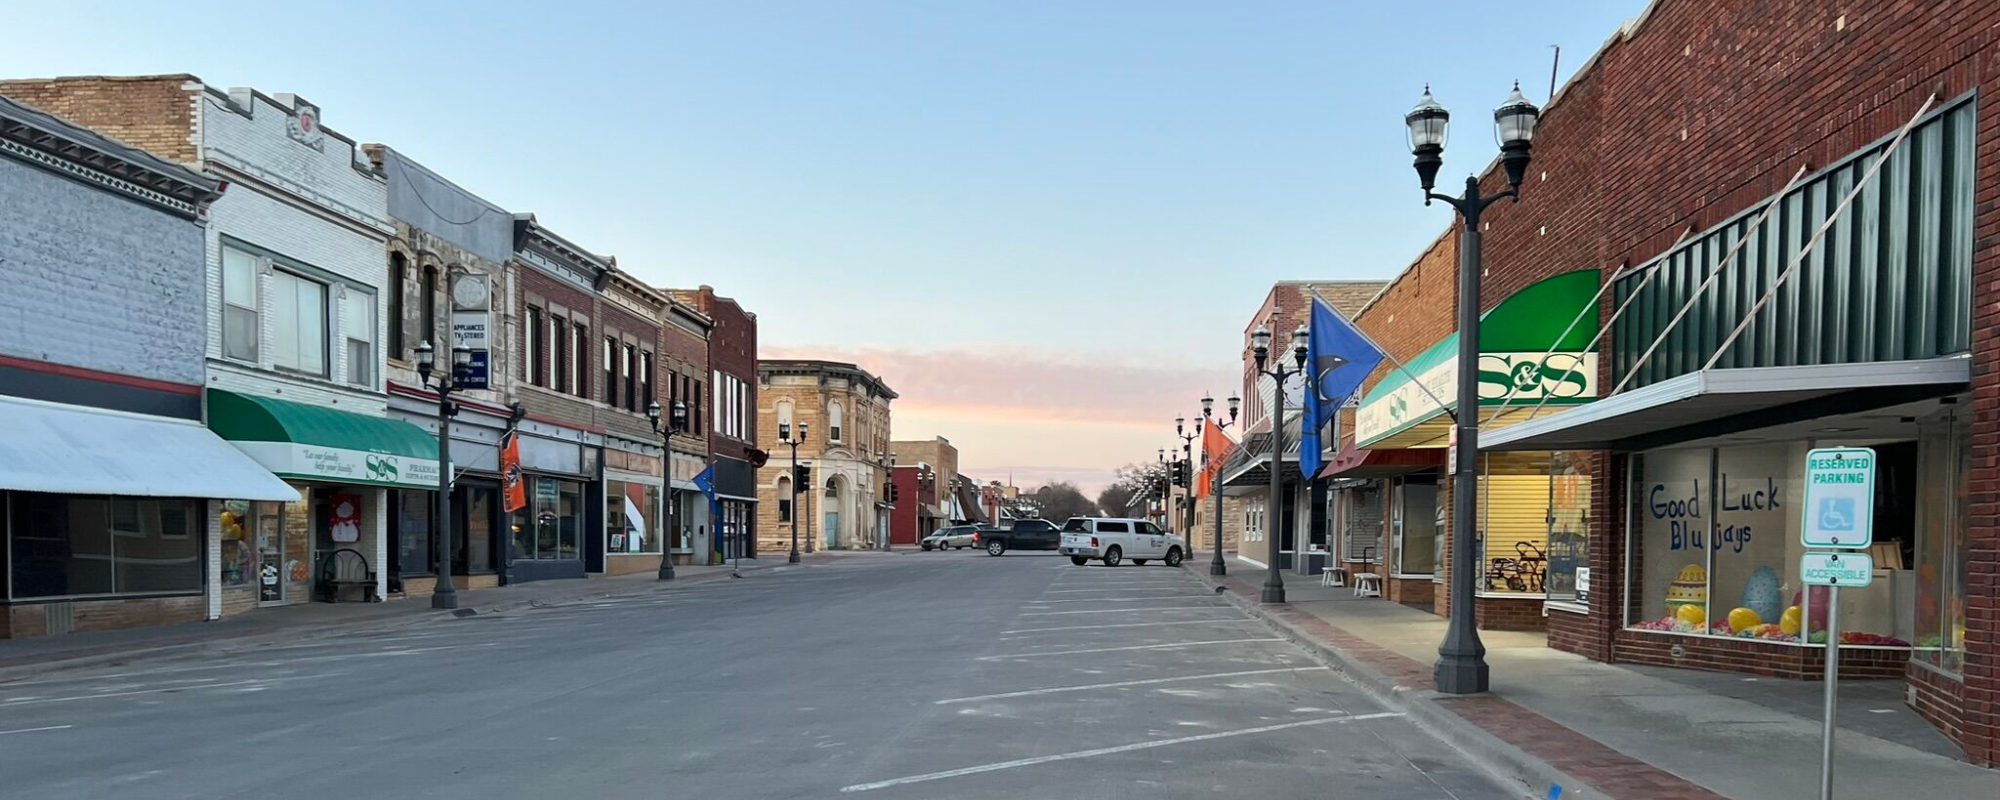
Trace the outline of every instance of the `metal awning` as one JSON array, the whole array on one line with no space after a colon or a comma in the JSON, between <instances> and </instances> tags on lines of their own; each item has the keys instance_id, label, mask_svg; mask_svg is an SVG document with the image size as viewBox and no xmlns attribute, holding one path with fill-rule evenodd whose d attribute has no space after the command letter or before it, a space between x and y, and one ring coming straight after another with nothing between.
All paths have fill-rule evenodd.
<instances>
[{"instance_id":1,"label":"metal awning","mask_svg":"<svg viewBox=\"0 0 2000 800\"><path fill-rule=\"evenodd\" d=\"M1963 356L1941 359L1826 365L1722 369L1694 372L1489 433L1481 432L1481 450L1518 451L1610 449L1632 451L1755 429L1781 423L1936 397L1963 391L1970 378L1970 361Z\"/></svg>"},{"instance_id":2,"label":"metal awning","mask_svg":"<svg viewBox=\"0 0 2000 800\"><path fill-rule=\"evenodd\" d=\"M197 422L0 397L0 489L50 493L252 500L285 502L299 500L299 492Z\"/></svg>"},{"instance_id":3,"label":"metal awning","mask_svg":"<svg viewBox=\"0 0 2000 800\"><path fill-rule=\"evenodd\" d=\"M1269 471L1271 434L1266 430L1246 433L1241 444L1234 448L1222 471L1222 484L1225 489L1247 487L1261 489L1268 488L1270 477ZM1300 431L1301 411L1287 408L1283 423L1285 446L1281 461L1286 464L1296 465L1299 459L1301 438Z\"/></svg>"},{"instance_id":4,"label":"metal awning","mask_svg":"<svg viewBox=\"0 0 2000 800\"><path fill-rule=\"evenodd\" d=\"M356 484L435 488L440 480L436 437L409 422L251 394L212 389L207 392L209 428L278 476Z\"/></svg>"},{"instance_id":5,"label":"metal awning","mask_svg":"<svg viewBox=\"0 0 2000 800\"><path fill-rule=\"evenodd\" d=\"M1386 449L1357 448L1349 446L1336 455L1316 477L1323 478L1371 479L1393 477L1430 469L1442 469L1446 463L1446 450L1442 448Z\"/></svg>"}]
</instances>

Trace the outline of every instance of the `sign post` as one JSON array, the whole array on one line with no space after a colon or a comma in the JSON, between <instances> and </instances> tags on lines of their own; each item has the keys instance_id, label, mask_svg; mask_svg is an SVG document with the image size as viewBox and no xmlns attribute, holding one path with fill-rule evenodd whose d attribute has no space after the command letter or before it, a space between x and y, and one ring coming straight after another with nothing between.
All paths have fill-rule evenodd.
<instances>
[{"instance_id":1,"label":"sign post","mask_svg":"<svg viewBox=\"0 0 2000 800\"><path fill-rule=\"evenodd\" d=\"M1868 448L1837 447L1812 449L1807 455L1801 541L1806 547L1864 551L1871 543L1876 452ZM1865 587L1872 581L1872 558L1864 552L1807 552L1801 556L1800 575L1806 586L1828 586L1822 757L1820 781L1820 800L1832 800L1832 776L1838 703L1839 619L1840 588L1844 586Z\"/></svg>"}]
</instances>

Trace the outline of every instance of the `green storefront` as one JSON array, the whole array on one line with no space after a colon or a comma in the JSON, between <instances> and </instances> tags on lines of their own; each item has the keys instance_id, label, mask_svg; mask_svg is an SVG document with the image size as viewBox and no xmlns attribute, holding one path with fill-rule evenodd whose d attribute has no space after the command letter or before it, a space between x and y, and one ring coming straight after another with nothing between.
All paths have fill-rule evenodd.
<instances>
[{"instance_id":1,"label":"green storefront","mask_svg":"<svg viewBox=\"0 0 2000 800\"><path fill-rule=\"evenodd\" d=\"M289 503L228 502L223 535L223 575L241 578L224 581L224 608L296 603L311 599L381 598L386 588L382 576L387 557L387 490L397 488L435 489L440 475L435 436L410 423L361 413L247 393L212 389L207 392L208 424L213 431L300 492L300 500ZM322 581L331 569L351 570L358 561L364 572L373 574L374 588L336 597Z\"/></svg>"}]
</instances>

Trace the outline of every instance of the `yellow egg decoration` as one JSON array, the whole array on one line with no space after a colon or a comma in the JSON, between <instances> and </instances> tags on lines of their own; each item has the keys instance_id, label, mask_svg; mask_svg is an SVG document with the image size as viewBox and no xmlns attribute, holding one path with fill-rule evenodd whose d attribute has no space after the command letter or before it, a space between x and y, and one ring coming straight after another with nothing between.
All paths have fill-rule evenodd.
<instances>
[{"instance_id":1,"label":"yellow egg decoration","mask_svg":"<svg viewBox=\"0 0 2000 800\"><path fill-rule=\"evenodd\" d=\"M1690 605L1705 606L1708 601L1707 579L1706 570L1700 564L1689 564L1682 569L1667 590L1665 600L1667 606L1671 609L1678 606Z\"/></svg>"},{"instance_id":2,"label":"yellow egg decoration","mask_svg":"<svg viewBox=\"0 0 2000 800\"><path fill-rule=\"evenodd\" d=\"M1699 627L1705 624L1706 616L1705 606L1690 604L1679 605L1675 613L1675 618L1680 622Z\"/></svg>"},{"instance_id":3,"label":"yellow egg decoration","mask_svg":"<svg viewBox=\"0 0 2000 800\"><path fill-rule=\"evenodd\" d=\"M1745 631L1758 626L1762 624L1762 620L1755 610L1745 607L1739 607L1730 611L1727 616L1727 623L1732 631Z\"/></svg>"},{"instance_id":4,"label":"yellow egg decoration","mask_svg":"<svg viewBox=\"0 0 2000 800\"><path fill-rule=\"evenodd\" d=\"M1802 610L1800 606L1794 605L1786 608L1780 618L1778 625L1780 631L1786 634L1795 636L1800 632L1802 625Z\"/></svg>"}]
</instances>

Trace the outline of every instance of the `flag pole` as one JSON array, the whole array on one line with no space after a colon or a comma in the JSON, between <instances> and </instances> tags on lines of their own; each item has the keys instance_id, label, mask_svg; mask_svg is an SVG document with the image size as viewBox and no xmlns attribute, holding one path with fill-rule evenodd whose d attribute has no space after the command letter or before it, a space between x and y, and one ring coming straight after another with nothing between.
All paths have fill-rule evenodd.
<instances>
[{"instance_id":1,"label":"flag pole","mask_svg":"<svg viewBox=\"0 0 2000 800\"><path fill-rule=\"evenodd\" d=\"M1434 393L1396 357L1367 334L1352 320L1348 320L1352 329L1386 358L1442 410L1456 422L1457 417L1455 412ZM1319 292L1318 287L1310 287L1315 300L1326 305L1334 313L1339 313ZM1343 404L1347 401L1343 398L1339 403Z\"/></svg>"}]
</instances>

